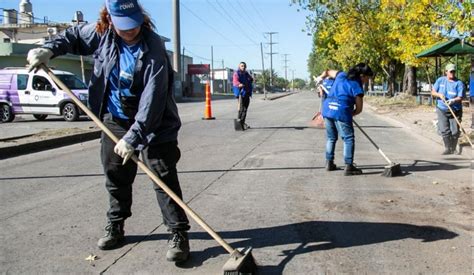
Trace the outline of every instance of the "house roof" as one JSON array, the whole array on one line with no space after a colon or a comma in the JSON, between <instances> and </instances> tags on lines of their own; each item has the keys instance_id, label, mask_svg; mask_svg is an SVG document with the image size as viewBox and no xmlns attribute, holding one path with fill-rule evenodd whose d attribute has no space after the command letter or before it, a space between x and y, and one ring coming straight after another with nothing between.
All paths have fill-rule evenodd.
<instances>
[{"instance_id":1,"label":"house roof","mask_svg":"<svg viewBox=\"0 0 474 275\"><path fill-rule=\"evenodd\" d=\"M436 44L430 48L425 50L415 56L418 58L423 57L429 57L450 56L470 54L474 54L474 46L458 38L455 38L448 41Z\"/></svg>"}]
</instances>

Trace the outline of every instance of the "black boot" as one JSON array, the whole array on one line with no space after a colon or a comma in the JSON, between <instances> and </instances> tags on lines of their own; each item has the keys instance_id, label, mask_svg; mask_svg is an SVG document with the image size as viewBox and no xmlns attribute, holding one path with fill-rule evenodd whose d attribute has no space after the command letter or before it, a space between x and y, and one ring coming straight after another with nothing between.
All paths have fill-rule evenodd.
<instances>
[{"instance_id":1,"label":"black boot","mask_svg":"<svg viewBox=\"0 0 474 275\"><path fill-rule=\"evenodd\" d=\"M247 124L246 124L244 120L242 120L240 121L242 128L242 130L246 130L250 128L251 127Z\"/></svg>"},{"instance_id":2,"label":"black boot","mask_svg":"<svg viewBox=\"0 0 474 275\"><path fill-rule=\"evenodd\" d=\"M186 261L189 257L190 251L188 235L186 231L173 231L168 241L169 248L167 252L166 257L168 261L179 262Z\"/></svg>"},{"instance_id":3,"label":"black boot","mask_svg":"<svg viewBox=\"0 0 474 275\"><path fill-rule=\"evenodd\" d=\"M124 234L124 221L121 221L117 222L109 222L109 223L105 228L106 233L103 237L99 239L97 244L99 248L99 249L104 250L113 249L119 247L125 239Z\"/></svg>"},{"instance_id":4,"label":"black boot","mask_svg":"<svg viewBox=\"0 0 474 275\"><path fill-rule=\"evenodd\" d=\"M453 153L457 155L461 155L462 153L462 147L460 146L458 146L458 137L451 137L451 148Z\"/></svg>"},{"instance_id":5,"label":"black boot","mask_svg":"<svg viewBox=\"0 0 474 275\"><path fill-rule=\"evenodd\" d=\"M347 176L354 175L358 175L362 174L362 170L356 167L352 164L347 164L344 171L344 175Z\"/></svg>"},{"instance_id":6,"label":"black boot","mask_svg":"<svg viewBox=\"0 0 474 275\"><path fill-rule=\"evenodd\" d=\"M329 161L326 161L326 171L332 171L337 170L337 166L333 163L335 162L331 160L327 160Z\"/></svg>"},{"instance_id":7,"label":"black boot","mask_svg":"<svg viewBox=\"0 0 474 275\"><path fill-rule=\"evenodd\" d=\"M451 154L453 153L452 149L451 140L451 139L448 135L447 137L443 137L443 141L445 148L445 149L442 153L442 155L446 155Z\"/></svg>"}]
</instances>

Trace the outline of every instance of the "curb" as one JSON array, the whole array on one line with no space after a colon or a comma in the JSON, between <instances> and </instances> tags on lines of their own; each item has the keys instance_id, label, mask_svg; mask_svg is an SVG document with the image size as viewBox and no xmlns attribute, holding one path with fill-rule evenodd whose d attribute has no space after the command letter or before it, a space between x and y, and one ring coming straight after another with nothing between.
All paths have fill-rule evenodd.
<instances>
[{"instance_id":1,"label":"curb","mask_svg":"<svg viewBox=\"0 0 474 275\"><path fill-rule=\"evenodd\" d=\"M42 151L61 147L92 140L97 139L101 136L101 131L99 130L89 132L76 134L49 139L28 143L8 147L0 148L0 160L18 156Z\"/></svg>"},{"instance_id":2,"label":"curb","mask_svg":"<svg viewBox=\"0 0 474 275\"><path fill-rule=\"evenodd\" d=\"M266 99L264 98L261 100L273 100L277 99L291 95L296 94L296 92L293 92L289 93L281 95L270 97Z\"/></svg>"}]
</instances>

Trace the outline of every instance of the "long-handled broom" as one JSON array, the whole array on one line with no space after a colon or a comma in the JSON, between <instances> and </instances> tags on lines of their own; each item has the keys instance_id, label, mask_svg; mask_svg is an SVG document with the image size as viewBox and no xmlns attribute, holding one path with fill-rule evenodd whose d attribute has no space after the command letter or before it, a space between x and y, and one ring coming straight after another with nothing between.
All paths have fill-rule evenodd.
<instances>
[{"instance_id":1,"label":"long-handled broom","mask_svg":"<svg viewBox=\"0 0 474 275\"><path fill-rule=\"evenodd\" d=\"M388 163L389 165L384 167L384 171L381 175L387 177L392 177L402 175L401 167L399 163L395 163L390 160L379 147L370 137L358 124L354 119L353 122L358 128L366 137L384 158Z\"/></svg>"},{"instance_id":2,"label":"long-handled broom","mask_svg":"<svg viewBox=\"0 0 474 275\"><path fill-rule=\"evenodd\" d=\"M384 171L381 175L387 177L392 177L402 175L401 167L399 163L395 163L390 160L379 147L370 137L358 124L354 119L353 122L357 127L366 137L378 151L382 156L388 163L389 165L384 167ZM320 85L326 92L328 95L329 93L326 88L322 85Z\"/></svg>"},{"instance_id":3,"label":"long-handled broom","mask_svg":"<svg viewBox=\"0 0 474 275\"><path fill-rule=\"evenodd\" d=\"M448 108L451 113L455 119L455 120L462 131L462 132L466 137L468 141L471 146L471 148L473 148L473 144L470 138L470 137L464 129L461 124L454 112L448 103L444 98L441 98L444 103Z\"/></svg>"},{"instance_id":4,"label":"long-handled broom","mask_svg":"<svg viewBox=\"0 0 474 275\"><path fill-rule=\"evenodd\" d=\"M135 155L132 155L131 159L149 176L151 180L161 188L201 226L206 231L231 255L230 259L226 262L223 268L224 274L255 274L257 270L257 266L251 252L252 248L248 247L243 249L234 249L225 241L197 214L181 199L164 183ZM119 141L117 137L83 104L59 78L55 76L53 72L48 67L43 64L38 66L45 71L55 82L59 87L69 95L76 105L84 111L108 137L116 143Z\"/></svg>"}]
</instances>

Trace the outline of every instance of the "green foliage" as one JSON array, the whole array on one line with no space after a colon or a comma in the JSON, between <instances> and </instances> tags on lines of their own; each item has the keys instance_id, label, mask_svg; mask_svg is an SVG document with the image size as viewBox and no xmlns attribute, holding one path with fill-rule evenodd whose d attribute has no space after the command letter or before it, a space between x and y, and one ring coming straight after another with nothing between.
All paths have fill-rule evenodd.
<instances>
[{"instance_id":1,"label":"green foliage","mask_svg":"<svg viewBox=\"0 0 474 275\"><path fill-rule=\"evenodd\" d=\"M389 78L392 82L403 73L400 69L407 65L423 68L432 60L415 58L415 55L437 43L448 40L447 35L456 35L465 37L472 42L474 34L474 21L472 1L436 0L420 0L416 1L402 0L347 1L299 0L292 0L292 3L298 5L303 9L311 11L311 15L307 17L307 31L313 34L313 50L309 57L308 70L313 75L319 75L322 70L330 68L347 70L351 66L359 62L367 62L374 70L378 78Z\"/></svg>"},{"instance_id":2,"label":"green foliage","mask_svg":"<svg viewBox=\"0 0 474 275\"><path fill-rule=\"evenodd\" d=\"M290 81L290 86L289 88L301 89L305 87L306 87L306 81L302 79L298 78L295 78L292 83L293 87L291 87L291 83Z\"/></svg>"}]
</instances>

